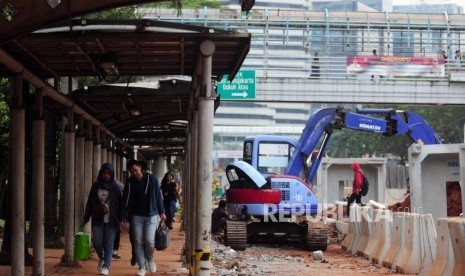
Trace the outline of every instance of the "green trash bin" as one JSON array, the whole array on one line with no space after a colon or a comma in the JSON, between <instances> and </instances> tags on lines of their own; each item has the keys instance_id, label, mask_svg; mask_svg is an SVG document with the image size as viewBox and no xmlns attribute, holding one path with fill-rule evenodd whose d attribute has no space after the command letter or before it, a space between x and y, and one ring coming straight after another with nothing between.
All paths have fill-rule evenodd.
<instances>
[{"instance_id":1,"label":"green trash bin","mask_svg":"<svg viewBox=\"0 0 465 276\"><path fill-rule=\"evenodd\" d=\"M79 232L75 234L74 249L74 259L77 261L84 261L89 259L90 257L91 250L90 249L90 242L89 235L86 233L84 228L81 228Z\"/></svg>"}]
</instances>

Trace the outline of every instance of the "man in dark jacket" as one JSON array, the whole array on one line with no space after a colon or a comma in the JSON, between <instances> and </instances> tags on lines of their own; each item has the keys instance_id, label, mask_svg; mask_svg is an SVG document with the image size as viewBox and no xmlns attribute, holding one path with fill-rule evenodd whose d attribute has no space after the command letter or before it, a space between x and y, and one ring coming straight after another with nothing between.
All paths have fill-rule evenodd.
<instances>
[{"instance_id":1,"label":"man in dark jacket","mask_svg":"<svg viewBox=\"0 0 465 276\"><path fill-rule=\"evenodd\" d=\"M161 220L166 220L162 196L158 180L151 174L143 171L140 163L136 160L128 160L127 167L131 175L124 189L123 196L123 201L125 205L126 217L131 218L131 232L133 230L136 261L139 266L138 276L144 276L146 272L146 263L151 273L156 273L156 266L153 257L155 242L154 238L159 216Z\"/></svg>"},{"instance_id":2,"label":"man in dark jacket","mask_svg":"<svg viewBox=\"0 0 465 276\"><path fill-rule=\"evenodd\" d=\"M98 269L102 275L108 275L113 252L114 240L116 233L119 228L122 217L122 210L121 191L114 178L114 169L111 163L104 163L101 167L97 179L93 184L90 190L83 218L82 225L86 225L92 216L92 233L93 245L99 258Z\"/></svg>"},{"instance_id":3,"label":"man in dark jacket","mask_svg":"<svg viewBox=\"0 0 465 276\"><path fill-rule=\"evenodd\" d=\"M226 226L226 220L231 218L229 214L226 209L226 201L224 200L220 200L218 207L213 210L212 214L211 231L213 234L218 233L222 233Z\"/></svg>"}]
</instances>

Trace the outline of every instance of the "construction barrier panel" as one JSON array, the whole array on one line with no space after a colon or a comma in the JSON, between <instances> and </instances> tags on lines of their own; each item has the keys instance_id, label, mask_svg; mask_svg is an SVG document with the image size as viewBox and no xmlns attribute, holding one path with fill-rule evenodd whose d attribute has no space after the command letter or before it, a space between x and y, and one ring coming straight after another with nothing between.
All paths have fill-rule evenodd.
<instances>
[{"instance_id":1,"label":"construction barrier panel","mask_svg":"<svg viewBox=\"0 0 465 276\"><path fill-rule=\"evenodd\" d=\"M389 210L382 210L379 216L379 222L378 226L379 236L379 241L371 257L373 263L382 264L386 256L391 244L391 236L393 221L393 213Z\"/></svg>"},{"instance_id":2,"label":"construction barrier panel","mask_svg":"<svg viewBox=\"0 0 465 276\"><path fill-rule=\"evenodd\" d=\"M372 217L371 226L370 238L366 247L363 253L363 256L367 259L371 260L372 256L372 255L380 240L380 214L381 214L383 210L381 209L373 209L373 213Z\"/></svg>"},{"instance_id":3,"label":"construction barrier panel","mask_svg":"<svg viewBox=\"0 0 465 276\"><path fill-rule=\"evenodd\" d=\"M350 220L351 219L355 220L354 221L354 226L355 232L354 236L353 241L348 249L352 254L356 254L357 252L361 237L361 210L360 206L356 204L352 204L350 212L351 211L353 210L353 217L351 212L351 214Z\"/></svg>"},{"instance_id":4,"label":"construction barrier panel","mask_svg":"<svg viewBox=\"0 0 465 276\"><path fill-rule=\"evenodd\" d=\"M349 221L348 226L348 231L347 233L341 242L341 248L344 250L348 251L354 238L355 232L355 228L354 223Z\"/></svg>"},{"instance_id":5,"label":"construction barrier panel","mask_svg":"<svg viewBox=\"0 0 465 276\"><path fill-rule=\"evenodd\" d=\"M404 247L405 242L404 231L404 224L407 213L403 212L394 212L393 215L393 220L391 232L391 244L389 248L385 258L382 262L383 266L391 268L396 268L396 264L400 250Z\"/></svg>"},{"instance_id":6,"label":"construction barrier panel","mask_svg":"<svg viewBox=\"0 0 465 276\"><path fill-rule=\"evenodd\" d=\"M465 275L465 218L461 218L457 217L458 218L450 218L446 221L448 221L449 233L452 247L454 255L454 264L453 269L452 276L461 276Z\"/></svg>"},{"instance_id":7,"label":"construction barrier panel","mask_svg":"<svg viewBox=\"0 0 465 276\"><path fill-rule=\"evenodd\" d=\"M335 201L336 209L337 220L340 221L344 220L344 217L345 209L347 209L347 201Z\"/></svg>"},{"instance_id":8,"label":"construction barrier panel","mask_svg":"<svg viewBox=\"0 0 465 276\"><path fill-rule=\"evenodd\" d=\"M373 208L370 206L363 206L365 207L361 207L361 212L360 231L360 235L361 235L359 243L357 249L357 254L363 256L368 244L372 230L371 228L372 226Z\"/></svg>"},{"instance_id":9,"label":"construction barrier panel","mask_svg":"<svg viewBox=\"0 0 465 276\"><path fill-rule=\"evenodd\" d=\"M454 266L454 254L452 249L447 218L439 218L437 222L437 228L436 251L436 255L432 264L429 268L426 268L420 272L420 275L428 276L447 275L452 275L453 270Z\"/></svg>"},{"instance_id":10,"label":"construction barrier panel","mask_svg":"<svg viewBox=\"0 0 465 276\"><path fill-rule=\"evenodd\" d=\"M420 272L421 268L422 261L421 256L421 245L422 243L420 227L421 214L410 213L406 215L404 235L405 235L405 245L399 253L398 261L395 263L396 271L403 274L416 274Z\"/></svg>"},{"instance_id":11,"label":"construction barrier panel","mask_svg":"<svg viewBox=\"0 0 465 276\"><path fill-rule=\"evenodd\" d=\"M355 212L354 208L350 208L349 213L348 233L347 234L342 241L341 244L342 249L345 250L349 251L354 241L355 235ZM356 205L351 205L354 206Z\"/></svg>"},{"instance_id":12,"label":"construction barrier panel","mask_svg":"<svg viewBox=\"0 0 465 276\"><path fill-rule=\"evenodd\" d=\"M436 242L437 236L433 218L431 214L424 214L426 215L421 215L420 220L421 245L420 247L422 263L421 266L420 275L423 271L427 271L431 266L436 255Z\"/></svg>"}]
</instances>

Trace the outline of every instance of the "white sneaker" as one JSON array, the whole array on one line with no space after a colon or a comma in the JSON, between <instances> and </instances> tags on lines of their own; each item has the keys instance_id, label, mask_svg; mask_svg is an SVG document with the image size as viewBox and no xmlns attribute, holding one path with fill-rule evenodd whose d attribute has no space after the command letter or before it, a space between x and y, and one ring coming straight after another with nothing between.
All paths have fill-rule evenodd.
<instances>
[{"instance_id":1,"label":"white sneaker","mask_svg":"<svg viewBox=\"0 0 465 276\"><path fill-rule=\"evenodd\" d=\"M104 264L104 260L102 259L100 259L98 263L98 264L97 268L99 272L101 272Z\"/></svg>"},{"instance_id":2,"label":"white sneaker","mask_svg":"<svg viewBox=\"0 0 465 276\"><path fill-rule=\"evenodd\" d=\"M145 276L146 272L145 268L141 268L137 273L138 276Z\"/></svg>"},{"instance_id":3,"label":"white sneaker","mask_svg":"<svg viewBox=\"0 0 465 276\"><path fill-rule=\"evenodd\" d=\"M103 267L100 273L102 275L109 275L109 269L104 267L104 269Z\"/></svg>"},{"instance_id":4,"label":"white sneaker","mask_svg":"<svg viewBox=\"0 0 465 276\"><path fill-rule=\"evenodd\" d=\"M151 263L150 261L148 265L149 267L149 269L151 273L155 273L157 268L156 265L152 259Z\"/></svg>"}]
</instances>

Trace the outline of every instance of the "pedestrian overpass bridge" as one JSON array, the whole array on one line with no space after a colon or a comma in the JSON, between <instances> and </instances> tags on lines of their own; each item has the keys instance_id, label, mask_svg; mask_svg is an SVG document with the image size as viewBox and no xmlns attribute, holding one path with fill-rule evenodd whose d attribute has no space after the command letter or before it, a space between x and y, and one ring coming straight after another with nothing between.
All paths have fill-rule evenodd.
<instances>
[{"instance_id":1,"label":"pedestrian overpass bridge","mask_svg":"<svg viewBox=\"0 0 465 276\"><path fill-rule=\"evenodd\" d=\"M254 10L247 15L236 10L216 9L199 9L183 10L182 16L177 16L170 10L153 8L138 10L146 18L200 25L216 28L253 33L250 51L241 69L255 72L255 93L252 98L248 93L236 93L237 97L225 97L221 95L223 100L252 100L262 102L308 102L341 103L368 103L458 105L465 104L465 67L455 63L455 51L460 49L465 43L465 15L381 13L365 12L291 11ZM376 49L380 59L386 57L417 59L416 63L424 65L440 64L442 68L439 74L418 73L418 69L411 66L414 62L404 62L387 68L384 75L376 73L378 69L369 68L358 74L348 73L348 65L353 56L364 60L372 58L372 49ZM318 73L312 73L315 52L319 52ZM446 56L440 55L443 50ZM399 65L402 72L398 73Z\"/></svg>"},{"instance_id":2,"label":"pedestrian overpass bridge","mask_svg":"<svg viewBox=\"0 0 465 276\"><path fill-rule=\"evenodd\" d=\"M271 102L275 101L288 102L359 103L422 104L441 105L445 104L458 105L465 104L465 82L454 82L447 80L429 81L431 80L414 80L410 81L388 80L375 81L367 80L318 79L264 78L258 77L257 82L256 101L262 101Z\"/></svg>"}]
</instances>

